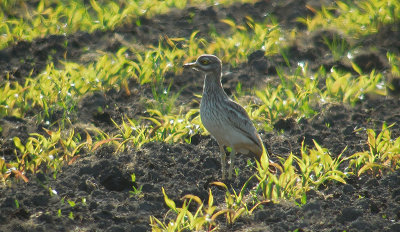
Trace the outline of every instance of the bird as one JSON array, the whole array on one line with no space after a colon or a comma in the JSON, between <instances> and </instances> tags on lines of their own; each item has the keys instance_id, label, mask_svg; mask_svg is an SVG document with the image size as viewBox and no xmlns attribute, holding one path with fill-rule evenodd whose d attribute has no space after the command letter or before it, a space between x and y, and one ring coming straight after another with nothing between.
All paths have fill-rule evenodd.
<instances>
[{"instance_id":1,"label":"bird","mask_svg":"<svg viewBox=\"0 0 400 232\"><path fill-rule=\"evenodd\" d=\"M222 174L222 179L225 180L226 176L226 155L224 146L231 147L230 158L230 164L228 172L228 180L232 180L232 171L236 152L244 154L252 154L259 162L262 155L266 150L260 136L246 111L241 105L234 101L227 95L222 86L221 80L222 74L222 62L217 56L209 54L203 54L198 57L195 62L183 64L183 68L191 68L202 73L205 76L204 81L202 97L200 105L200 116L202 123L207 131L216 139L220 150Z\"/></svg>"}]
</instances>

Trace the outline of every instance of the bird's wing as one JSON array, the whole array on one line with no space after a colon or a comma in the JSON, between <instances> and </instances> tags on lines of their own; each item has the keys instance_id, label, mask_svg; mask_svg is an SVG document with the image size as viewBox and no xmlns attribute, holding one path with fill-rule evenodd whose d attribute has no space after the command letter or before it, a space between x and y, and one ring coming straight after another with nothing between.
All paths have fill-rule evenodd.
<instances>
[{"instance_id":1,"label":"bird's wing","mask_svg":"<svg viewBox=\"0 0 400 232\"><path fill-rule=\"evenodd\" d=\"M240 131L247 137L256 144L262 149L263 145L259 143L262 143L259 138L257 131L254 126L246 111L242 106L235 102L229 99L227 99L225 104L226 106L225 110L228 111L227 114L228 119L232 124L232 125Z\"/></svg>"}]
</instances>

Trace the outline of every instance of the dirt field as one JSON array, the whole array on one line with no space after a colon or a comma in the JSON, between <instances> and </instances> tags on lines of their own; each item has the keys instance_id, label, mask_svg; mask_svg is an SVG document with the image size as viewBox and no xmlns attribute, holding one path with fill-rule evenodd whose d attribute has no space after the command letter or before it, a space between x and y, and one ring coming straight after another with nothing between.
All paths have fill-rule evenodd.
<instances>
[{"instance_id":1,"label":"dirt field","mask_svg":"<svg viewBox=\"0 0 400 232\"><path fill-rule=\"evenodd\" d=\"M90 155L83 154L71 165L65 165L55 180L51 174L28 175L30 183L16 183L13 187L0 189L0 231L151 231L149 215L162 219L168 210L161 191L162 186L170 198L179 204L184 194L194 194L207 201L208 189L212 189L216 204L223 203L225 192L208 184L220 178L219 148L215 141L209 136L195 135L191 144L150 143L115 155L112 147L105 146ZM67 51L67 60L85 63L90 62L90 53L83 52L89 50L117 51L122 45L117 38L122 36L126 41L138 44L153 44L157 46L160 36L179 37L189 37L194 30L200 30L200 35L206 37L212 26L221 34L229 34L229 26L219 21L227 16L241 23L247 14L255 20L261 20L268 13L274 14L283 28L297 28L302 33L289 49L289 61L296 68L298 61L308 61L311 68L316 69L322 65L328 70L333 66L348 70L353 70L348 63L324 58L329 49L321 42L322 38L340 34L333 30L323 30L307 34L305 26L296 22L296 18L314 14L306 8L306 4L318 9L320 1L293 1L278 5L270 1L261 1L255 4L237 4L227 7L188 8L182 11L175 10L166 15L161 15L151 19L143 18L141 26L127 25L114 31L98 32L90 34L82 32L65 36L50 36L30 42L21 41L13 46L0 51L0 82L5 82L6 73L10 73L10 80L17 80L22 84L33 68L32 77L44 70L51 50L52 60L58 66ZM368 176L351 177L346 185L331 183L307 194L308 203L300 207L291 202L270 203L255 211L252 216L240 218L231 228L227 226L223 217L219 218L220 231L305 231L400 231L400 171L379 177ZM327 104L317 106L320 113L311 119L303 119L298 122L288 117L275 123L273 132L261 132L262 138L271 154L299 154L302 140L311 148L316 140L321 146L329 149L333 155L339 155L346 146L344 157L368 149L365 127L379 131L383 123L400 123L400 102L398 97L366 96L362 102L354 106L338 104ZM93 93L81 99L78 112L71 120L78 129L82 123L91 123L105 131L114 131L115 127L110 119L120 120L123 115L134 117L146 114L140 98L144 96L151 97L151 89L130 82L133 95L127 96L122 92ZM376 34L350 41L359 45L364 50L353 59L363 71L378 70L388 70L386 52L400 53L400 33L398 24L383 27ZM223 77L223 85L228 93L233 93L238 82L242 82L245 89L268 82L279 82L274 67L285 63L282 57L265 57L256 52L249 56L249 62L241 64L236 69L225 65L223 70L229 70L231 74ZM44 125L36 125L32 119L36 112L32 110L25 119L6 117L1 119L0 154L7 160L15 159L12 137L17 136L25 140L31 132L44 133L41 129ZM181 75L169 74L165 81L174 81L171 91L183 90L178 99L178 104L189 104L196 94L201 94L203 79L196 72L184 71ZM240 170L240 177L230 184L237 191L256 170L247 165L246 159L237 158L236 165ZM142 186L142 195L130 197L133 183L130 176L132 172L136 174L135 187ZM391 128L393 139L400 136L399 124ZM107 106L102 114L96 111L97 106ZM54 112L54 120L61 116L63 112ZM194 15L192 23L187 22L188 15ZM68 205L67 200L76 202L75 206ZM51 197L49 187L57 192ZM67 217L71 211L75 219ZM68 47L62 46L68 40ZM15 200L20 203L16 208ZM194 104L187 107L199 107ZM250 185L256 185L255 179Z\"/></svg>"}]
</instances>

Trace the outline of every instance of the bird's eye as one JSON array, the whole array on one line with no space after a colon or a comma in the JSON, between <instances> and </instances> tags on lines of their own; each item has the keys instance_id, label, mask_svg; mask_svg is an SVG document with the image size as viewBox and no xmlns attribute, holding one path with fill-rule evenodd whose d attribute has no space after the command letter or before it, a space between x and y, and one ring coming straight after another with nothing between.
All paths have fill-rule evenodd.
<instances>
[{"instance_id":1,"label":"bird's eye","mask_svg":"<svg viewBox=\"0 0 400 232\"><path fill-rule=\"evenodd\" d=\"M209 60L205 60L207 59L203 60L200 61L202 65L206 65L210 63Z\"/></svg>"}]
</instances>

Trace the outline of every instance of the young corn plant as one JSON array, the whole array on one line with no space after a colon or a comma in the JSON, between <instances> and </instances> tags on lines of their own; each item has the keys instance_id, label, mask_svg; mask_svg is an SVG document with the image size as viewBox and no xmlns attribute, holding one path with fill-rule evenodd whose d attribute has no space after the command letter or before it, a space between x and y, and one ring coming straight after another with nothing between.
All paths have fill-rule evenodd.
<instances>
[{"instance_id":1,"label":"young corn plant","mask_svg":"<svg viewBox=\"0 0 400 232\"><path fill-rule=\"evenodd\" d=\"M386 55L391 69L391 73L395 76L400 77L400 56L397 55L389 52Z\"/></svg>"},{"instance_id":2,"label":"young corn plant","mask_svg":"<svg viewBox=\"0 0 400 232\"><path fill-rule=\"evenodd\" d=\"M22 118L23 117L26 110L30 108L30 107L24 99L23 95L24 97L25 92L29 91L29 87L24 87L18 84L19 83L14 83L6 82L0 89L0 117L9 116L13 116Z\"/></svg>"},{"instance_id":3,"label":"young corn plant","mask_svg":"<svg viewBox=\"0 0 400 232\"><path fill-rule=\"evenodd\" d=\"M373 175L382 175L385 170L389 170L393 171L399 168L400 162L400 137L395 140L391 139L391 133L390 128L395 125L393 124L389 126L383 123L381 132L378 135L373 129L367 129L368 143L369 151L358 152L351 156L347 158L349 161L349 169L359 176L365 173L369 173Z\"/></svg>"},{"instance_id":4,"label":"young corn plant","mask_svg":"<svg viewBox=\"0 0 400 232\"><path fill-rule=\"evenodd\" d=\"M219 229L216 220L220 215L225 215L226 222L230 225L234 224L238 218L244 215L251 215L253 211L261 205L270 202L268 201L262 201L255 203L251 209L248 208L248 204L249 198L244 194L249 182L254 177L250 177L242 187L238 195L233 189L233 195L225 184L221 182L213 182L212 185L224 188L226 191L225 198L225 202L221 208L214 205L214 200L211 189L209 189L209 196L207 205L204 204L199 197L189 194L183 197L184 202L181 208L177 207L174 201L168 198L163 187L164 200L166 204L174 214L176 214L176 217L172 216L168 222L163 222L152 216L150 218L150 223L152 227L152 231L182 231L186 230L193 231L215 231ZM189 211L189 207L192 201L196 202L198 205L197 210L194 212Z\"/></svg>"},{"instance_id":5,"label":"young corn plant","mask_svg":"<svg viewBox=\"0 0 400 232\"><path fill-rule=\"evenodd\" d=\"M214 201L211 189L209 191L209 195L208 204L206 205L201 201L199 197L190 194L183 197L184 201L182 207L177 207L174 201L169 198L166 194L164 188L161 189L164 195L164 200L167 206L170 208L170 212L172 212L177 215L167 222L164 222L152 216L150 218L150 224L152 228L152 231L159 232L164 231L168 232L179 231L205 231L203 230L212 231L216 231L218 228L215 221L217 217L226 211L217 211L217 207L214 205ZM189 207L192 201L195 201L198 205L197 210L193 213L189 211Z\"/></svg>"},{"instance_id":6,"label":"young corn plant","mask_svg":"<svg viewBox=\"0 0 400 232\"><path fill-rule=\"evenodd\" d=\"M284 46L285 37L287 36L283 30L279 26L274 18L268 17L265 21L260 23L256 22L250 17L246 17L246 25L237 25L234 21L227 19L220 20L229 25L232 30L232 35L228 37L221 36L216 33L212 34L212 40L215 41L207 46L206 52L210 54L219 54L224 62L229 62L234 68L241 62L246 61L249 53L249 51L260 50L264 50L267 55L274 55L279 53L279 47Z\"/></svg>"},{"instance_id":7,"label":"young corn plant","mask_svg":"<svg viewBox=\"0 0 400 232\"><path fill-rule=\"evenodd\" d=\"M149 138L149 129L148 129L143 125L141 125L133 119L131 119L125 116L126 117L122 119L122 125L118 125L113 119L112 121L119 131L120 133L114 136L115 141L114 139L113 143L117 146L116 152L124 151L125 150L132 146L133 147L139 147L145 143L151 141L151 138Z\"/></svg>"},{"instance_id":8,"label":"young corn plant","mask_svg":"<svg viewBox=\"0 0 400 232\"><path fill-rule=\"evenodd\" d=\"M301 158L295 156L296 163L298 166L302 185L301 187L305 192L312 188L318 188L322 184L324 184L331 180L338 181L336 182L346 183L344 179L348 176L340 170L340 166L344 159L340 158L345 150L335 158L333 159L329 152L326 148L322 148L315 140L313 140L315 149L310 149L307 153L307 149L304 145L304 140L301 148Z\"/></svg>"},{"instance_id":9,"label":"young corn plant","mask_svg":"<svg viewBox=\"0 0 400 232\"><path fill-rule=\"evenodd\" d=\"M137 198L143 197L142 191L142 187L144 186L136 187L135 186L136 180L136 176L133 172L133 174L131 174L131 179L133 184L132 188L134 189L130 191L129 190L130 196L131 197L139 197Z\"/></svg>"},{"instance_id":10,"label":"young corn plant","mask_svg":"<svg viewBox=\"0 0 400 232\"><path fill-rule=\"evenodd\" d=\"M156 110L148 110L151 116L142 118L153 122L154 126L150 133L152 140L168 142L172 142L185 141L190 143L191 137L201 131L205 131L201 125L199 116L198 109L193 109L184 115L183 116L181 112L177 115L163 115L160 111Z\"/></svg>"},{"instance_id":11,"label":"young corn plant","mask_svg":"<svg viewBox=\"0 0 400 232\"><path fill-rule=\"evenodd\" d=\"M260 201L252 204L252 208L249 208L249 202L252 198L244 194L247 189L248 185L250 181L254 176L252 176L245 182L240 191L238 195L233 188L233 193L230 192L228 187L222 182L214 182L210 184L224 188L226 192L225 196L225 200L224 209L218 212L224 212L226 221L229 225L233 225L239 217L244 215L248 216L251 215L254 210L261 205L269 202L268 200Z\"/></svg>"},{"instance_id":12,"label":"young corn plant","mask_svg":"<svg viewBox=\"0 0 400 232\"><path fill-rule=\"evenodd\" d=\"M361 73L363 72L353 63L353 69L360 75L355 77L350 73L345 72L345 73L332 69L330 73L326 79L326 90L323 94L323 98L330 98L337 99L337 101L345 103L349 103L353 105L357 102L364 99L365 94L370 93L376 93L380 94L379 88L380 84L383 80L382 74L372 71L369 75Z\"/></svg>"},{"instance_id":13,"label":"young corn plant","mask_svg":"<svg viewBox=\"0 0 400 232\"><path fill-rule=\"evenodd\" d=\"M336 35L330 40L324 36L323 40L324 44L328 46L329 50L330 50L334 60L339 60L345 56L352 53L350 53L351 48L350 44L343 38L340 36Z\"/></svg>"},{"instance_id":14,"label":"young corn plant","mask_svg":"<svg viewBox=\"0 0 400 232\"><path fill-rule=\"evenodd\" d=\"M56 168L61 165L61 163L58 154L61 153L61 149L57 145L59 142L60 138L57 134L49 138L37 133L32 133L24 145L18 137L14 137L13 139L15 146L18 150L18 152L16 151L17 160L17 164L16 168L22 172L28 172L35 173L42 170L38 168L44 163L48 168L58 169Z\"/></svg>"},{"instance_id":15,"label":"young corn plant","mask_svg":"<svg viewBox=\"0 0 400 232\"><path fill-rule=\"evenodd\" d=\"M176 101L180 95L180 91L171 95L170 89L171 85L171 83L168 88L164 89L161 93L161 91L156 89L162 87L162 85L157 87L152 87L153 99L155 101L151 101L150 104L149 108L154 109L159 111L163 114L172 114L176 112L173 112L176 107Z\"/></svg>"},{"instance_id":16,"label":"young corn plant","mask_svg":"<svg viewBox=\"0 0 400 232\"><path fill-rule=\"evenodd\" d=\"M69 130L69 134L64 134L61 130L55 131L44 129L47 135L47 136L37 133L31 133L24 145L18 136L13 138L14 144L16 148L15 152L17 160L16 162L5 163L7 170L2 170L2 174L14 172L15 176L17 178L21 177L24 181L28 181L24 174L30 172L34 174L38 172L49 170L53 171L55 178L57 173L64 163L72 163L79 157L79 153L82 148L86 147L90 149L92 144L90 135L87 133L87 142L81 142L80 135L75 135L73 130Z\"/></svg>"},{"instance_id":17,"label":"young corn plant","mask_svg":"<svg viewBox=\"0 0 400 232\"><path fill-rule=\"evenodd\" d=\"M281 118L288 117L300 118L304 117L308 117L316 113L312 108L310 104L314 100L318 93L318 77L312 78L307 78L306 67L299 67L297 70L298 74L292 75L284 76L282 72L277 72L282 82L276 86L269 86L262 90L257 90L256 94L264 104L260 106L250 115L263 115L267 120L268 124L272 124ZM298 73L303 72L303 75Z\"/></svg>"},{"instance_id":18,"label":"young corn plant","mask_svg":"<svg viewBox=\"0 0 400 232\"><path fill-rule=\"evenodd\" d=\"M343 161L341 154L333 160L328 150L321 147L314 140L315 149L307 149L303 143L301 151L301 157L298 157L291 154L285 159L281 157L281 167L276 174L269 172L269 165L266 165L265 161L257 164L257 168L258 172L256 176L260 182L259 186L265 199L277 200L282 199L292 199L294 200L301 199L301 204L306 204L306 192L313 188L318 188L321 184L325 184L327 181L332 180L345 183L346 174L339 170L339 166Z\"/></svg>"},{"instance_id":19,"label":"young corn plant","mask_svg":"<svg viewBox=\"0 0 400 232\"><path fill-rule=\"evenodd\" d=\"M264 198L268 200L272 200L276 201L282 198L289 198L294 195L300 195L294 191L296 190L292 187L299 182L299 175L295 171L293 164L293 156L292 154L283 162L281 160L281 168L277 170L279 170L281 174L280 175L270 172L269 167L266 162L261 161L260 163L257 163L257 169L258 171L256 176L259 181L259 188L261 191Z\"/></svg>"}]
</instances>

